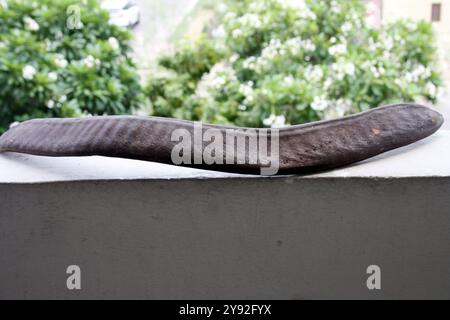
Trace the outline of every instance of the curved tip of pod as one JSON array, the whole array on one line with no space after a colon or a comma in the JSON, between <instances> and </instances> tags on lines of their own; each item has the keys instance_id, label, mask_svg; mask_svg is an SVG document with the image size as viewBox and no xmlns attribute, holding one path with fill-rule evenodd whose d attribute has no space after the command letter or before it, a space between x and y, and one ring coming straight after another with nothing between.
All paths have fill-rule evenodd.
<instances>
[{"instance_id":1,"label":"curved tip of pod","mask_svg":"<svg viewBox=\"0 0 450 320\"><path fill-rule=\"evenodd\" d=\"M438 130L441 126L442 126L444 122L444 118L441 113L438 112L430 108L428 108L428 111L433 122L436 124Z\"/></svg>"},{"instance_id":2,"label":"curved tip of pod","mask_svg":"<svg viewBox=\"0 0 450 320\"><path fill-rule=\"evenodd\" d=\"M423 105L412 103L404 103L402 104L386 106L394 108L406 116L411 117L411 120L415 120L417 124L423 133L427 135L433 134L435 132L442 126L444 122L444 118L441 113L429 107Z\"/></svg>"},{"instance_id":3,"label":"curved tip of pod","mask_svg":"<svg viewBox=\"0 0 450 320\"><path fill-rule=\"evenodd\" d=\"M417 104L413 104L411 105L419 109L422 114L424 114L430 123L430 128L433 128L435 132L436 131L442 126L444 122L444 118L441 113L433 109L432 108Z\"/></svg>"}]
</instances>

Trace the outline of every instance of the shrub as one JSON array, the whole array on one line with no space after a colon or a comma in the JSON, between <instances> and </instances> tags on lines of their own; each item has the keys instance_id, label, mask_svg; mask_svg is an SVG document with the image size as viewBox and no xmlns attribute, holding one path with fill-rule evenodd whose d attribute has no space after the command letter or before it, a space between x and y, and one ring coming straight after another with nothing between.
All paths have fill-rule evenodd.
<instances>
[{"instance_id":1,"label":"shrub","mask_svg":"<svg viewBox=\"0 0 450 320\"><path fill-rule=\"evenodd\" d=\"M50 0L31 1L25 0L0 0L0 133L8 128L10 123L37 117L67 117L85 114L123 114L138 106L143 94L135 68L129 56L130 49L128 43L130 36L129 31L109 24L109 14L100 8L98 1Z\"/></svg>"},{"instance_id":2,"label":"shrub","mask_svg":"<svg viewBox=\"0 0 450 320\"><path fill-rule=\"evenodd\" d=\"M203 111L202 106L198 111L194 106L188 107L189 102L185 100L194 96L198 83L205 74L219 61L225 57L224 53L217 47L215 43L203 36L196 40L194 45L190 42L183 42L179 47L177 52L171 56L163 56L159 59L159 63L165 70L164 74L150 78L147 88L148 95L152 104L154 114L168 117L172 116L189 119L199 119Z\"/></svg>"},{"instance_id":3,"label":"shrub","mask_svg":"<svg viewBox=\"0 0 450 320\"><path fill-rule=\"evenodd\" d=\"M265 126L280 126L324 119L329 119L361 111L384 104L421 99L435 101L441 79L434 66L434 54L432 25L426 22L399 21L377 29L367 26L365 20L365 9L361 0L307 0L303 1L275 0L245 1L230 1L217 29L210 34L206 34L196 43L184 44L170 57L166 57L159 62L162 67L171 71L150 80L147 90L155 115L172 116L208 122L260 127Z\"/></svg>"}]
</instances>

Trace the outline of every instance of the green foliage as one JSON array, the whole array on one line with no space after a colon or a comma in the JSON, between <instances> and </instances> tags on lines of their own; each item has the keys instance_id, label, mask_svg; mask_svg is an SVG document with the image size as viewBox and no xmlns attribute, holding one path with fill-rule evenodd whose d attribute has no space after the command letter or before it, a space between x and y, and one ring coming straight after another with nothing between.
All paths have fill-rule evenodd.
<instances>
[{"instance_id":1,"label":"green foliage","mask_svg":"<svg viewBox=\"0 0 450 320\"><path fill-rule=\"evenodd\" d=\"M162 56L158 63L168 71L162 76L151 78L147 86L147 91L153 107L154 113L160 116L172 116L189 119L198 120L203 112L202 108L198 109L193 105L189 105L189 103L186 99L194 95L198 83L204 74L208 72L216 63L225 57L224 51L214 46L214 43L204 37L200 37L194 44L186 42L182 43L178 51L172 56Z\"/></svg>"},{"instance_id":2,"label":"green foliage","mask_svg":"<svg viewBox=\"0 0 450 320\"><path fill-rule=\"evenodd\" d=\"M378 29L369 27L365 19L365 9L361 0L307 0L303 1L277 0L245 1L230 1L220 20L221 25L210 35L206 33L198 42L183 44L174 55L160 59L160 66L171 71L150 79L147 90L155 115L170 116L216 123L233 124L244 126L279 126L338 117L385 104L425 99L434 102L441 82L440 77L434 66L433 34L431 25L426 22L398 21Z\"/></svg>"},{"instance_id":3,"label":"green foliage","mask_svg":"<svg viewBox=\"0 0 450 320\"><path fill-rule=\"evenodd\" d=\"M100 8L98 1L54 0L11 0L0 2L0 133L8 128L10 123L37 117L68 117L86 114L123 114L138 106L142 98L142 91L135 68L129 56L130 49L128 43L130 36L129 31L109 24L109 14ZM78 25L76 16L79 10L80 16Z\"/></svg>"}]
</instances>

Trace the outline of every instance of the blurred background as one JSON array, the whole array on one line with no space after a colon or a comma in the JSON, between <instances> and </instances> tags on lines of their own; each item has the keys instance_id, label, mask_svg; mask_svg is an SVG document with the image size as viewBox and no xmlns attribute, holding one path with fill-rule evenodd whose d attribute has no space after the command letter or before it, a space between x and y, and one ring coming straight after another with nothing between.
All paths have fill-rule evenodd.
<instances>
[{"instance_id":1,"label":"blurred background","mask_svg":"<svg viewBox=\"0 0 450 320\"><path fill-rule=\"evenodd\" d=\"M260 127L277 127L339 117L382 105L403 102L416 102L432 106L450 119L450 0L229 0L225 1L199 0L0 0L0 134L18 122L37 117L67 117L112 114L156 115L232 125Z\"/></svg>"}]
</instances>

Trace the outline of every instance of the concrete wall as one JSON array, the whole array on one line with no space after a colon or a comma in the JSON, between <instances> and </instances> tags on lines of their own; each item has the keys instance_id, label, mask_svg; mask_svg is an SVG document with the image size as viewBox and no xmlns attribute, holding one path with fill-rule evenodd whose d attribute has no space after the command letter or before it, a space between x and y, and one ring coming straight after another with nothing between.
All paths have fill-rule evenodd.
<instances>
[{"instance_id":1,"label":"concrete wall","mask_svg":"<svg viewBox=\"0 0 450 320\"><path fill-rule=\"evenodd\" d=\"M437 31L450 34L450 0L384 0L382 3L382 17L385 22L389 22L403 18L410 18L420 20L431 21L431 12L432 4L441 4L441 21L433 23Z\"/></svg>"},{"instance_id":2,"label":"concrete wall","mask_svg":"<svg viewBox=\"0 0 450 320\"><path fill-rule=\"evenodd\" d=\"M212 173L129 160L98 158L50 158L8 154L0 155L0 298L68 298L238 299L385 298L450 298L450 132L442 132L416 144L353 166L312 176L256 177ZM81 269L81 290L68 290L66 286L66 267L77 264ZM366 285L368 265L378 265L381 269L381 290L369 290Z\"/></svg>"}]
</instances>

